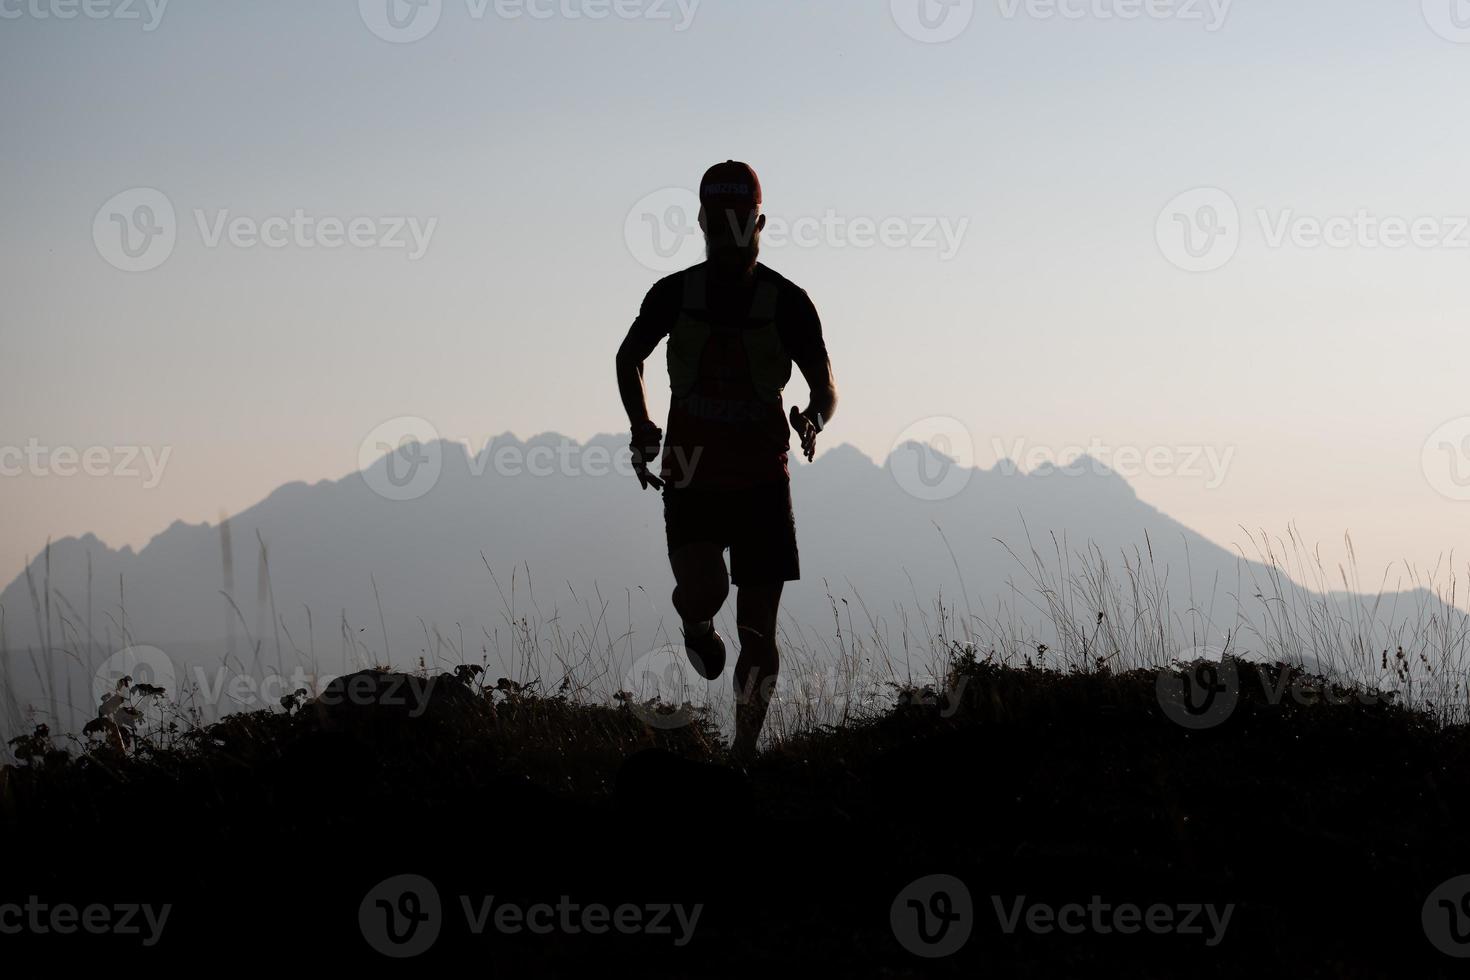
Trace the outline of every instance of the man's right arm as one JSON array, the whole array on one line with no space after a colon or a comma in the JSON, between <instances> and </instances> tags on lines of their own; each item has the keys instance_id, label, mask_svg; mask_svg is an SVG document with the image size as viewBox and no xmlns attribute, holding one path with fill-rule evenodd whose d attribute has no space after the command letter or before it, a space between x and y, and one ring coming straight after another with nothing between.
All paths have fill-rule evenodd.
<instances>
[{"instance_id":1,"label":"man's right arm","mask_svg":"<svg viewBox=\"0 0 1470 980\"><path fill-rule=\"evenodd\" d=\"M643 364L672 327L672 312L677 312L677 306L670 310L670 280L666 279L655 285L645 297L639 315L630 328L616 355L616 374L620 397L634 432L650 422L643 372Z\"/></svg>"},{"instance_id":2,"label":"man's right arm","mask_svg":"<svg viewBox=\"0 0 1470 980\"><path fill-rule=\"evenodd\" d=\"M630 328L616 355L616 375L621 399L629 420L632 437L630 445L638 477L644 489L653 486L656 490L663 484L648 471L648 466L657 459L663 433L649 416L643 372L644 363L671 328L678 309L676 293L670 291L671 280L666 279L655 286L646 296L638 317Z\"/></svg>"}]
</instances>

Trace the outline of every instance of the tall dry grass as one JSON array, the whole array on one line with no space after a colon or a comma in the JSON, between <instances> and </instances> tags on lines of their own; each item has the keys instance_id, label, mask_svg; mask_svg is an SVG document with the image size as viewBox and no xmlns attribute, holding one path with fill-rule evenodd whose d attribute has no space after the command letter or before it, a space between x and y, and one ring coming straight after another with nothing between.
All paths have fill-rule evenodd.
<instances>
[{"instance_id":1,"label":"tall dry grass","mask_svg":"<svg viewBox=\"0 0 1470 980\"><path fill-rule=\"evenodd\" d=\"M778 627L783 669L764 733L768 742L881 714L902 690L941 684L956 656L968 652L1000 664L1080 671L1156 669L1181 661L1225 655L1287 663L1364 690L1387 691L1445 723L1464 723L1470 710L1470 615L1460 610L1458 577L1447 566L1422 574L1407 568L1365 590L1348 542L1349 562L1331 570L1293 529L1280 539L1253 533L1234 582L1195 582L1188 569L1161 567L1147 538L1132 552L1110 557L1091 545L1075 549L1056 536L1012 552L1017 568L1005 595L981 598L976 609L955 561L958 596L871 604L865 596L828 590L831 620L802 624L784 614ZM373 666L433 674L477 665L491 684L504 676L520 690L556 695L581 703L612 703L617 698L693 705L719 730L730 731L734 697L726 679L708 684L680 666L676 624L661 624L651 641L633 633L634 605L648 599L635 589L612 598L571 588L547 598L523 565L503 579L485 562L496 619L477 636L419 621L424 643L417 652L393 651L375 582L376 623L362 625L339 619L337 655L319 655L313 613L307 607L305 636L295 636L276 607L265 541L259 543L261 594L269 597L269 625L259 619L254 629L226 591L228 643L211 676L262 679L295 671L312 697L334 676ZM137 643L129 627L124 582L95 632L90 573L84 615L52 587L47 561L41 583L26 575L44 647L13 652L5 641L8 610L0 610L0 720L8 740L46 722L54 732L72 731L97 712L89 680L113 651ZM197 684L186 667L170 710L149 716L155 725L198 726L236 710L283 709L279 704L225 697L219 684ZM19 696L18 664L28 668L35 697ZM727 637L738 636L729 608L716 622ZM244 656L234 653L236 629L244 635Z\"/></svg>"}]
</instances>

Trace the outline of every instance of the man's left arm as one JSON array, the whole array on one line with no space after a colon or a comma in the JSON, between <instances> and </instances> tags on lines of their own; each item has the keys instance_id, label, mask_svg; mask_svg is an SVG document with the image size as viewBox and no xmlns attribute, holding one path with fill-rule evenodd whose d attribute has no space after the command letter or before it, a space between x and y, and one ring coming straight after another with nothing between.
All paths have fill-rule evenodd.
<instances>
[{"instance_id":1,"label":"man's left arm","mask_svg":"<svg viewBox=\"0 0 1470 980\"><path fill-rule=\"evenodd\" d=\"M799 291L783 340L809 387L810 401L806 409L799 411L793 406L790 420L793 429L799 436L803 453L809 461L814 458L816 438L835 414L838 398L833 371L824 340L819 316L807 293Z\"/></svg>"}]
</instances>

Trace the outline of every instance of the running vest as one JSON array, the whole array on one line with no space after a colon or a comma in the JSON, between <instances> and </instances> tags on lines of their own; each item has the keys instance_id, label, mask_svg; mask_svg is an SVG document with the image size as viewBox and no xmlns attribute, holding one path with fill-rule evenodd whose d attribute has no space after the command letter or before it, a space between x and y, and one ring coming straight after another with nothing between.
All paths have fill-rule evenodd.
<instances>
[{"instance_id":1,"label":"running vest","mask_svg":"<svg viewBox=\"0 0 1470 980\"><path fill-rule=\"evenodd\" d=\"M776 320L781 282L762 275L753 285L750 311L730 317L715 315L709 306L707 269L701 265L685 273L683 304L668 334L667 355L672 395L661 473L670 486L739 489L788 479L789 428L782 404L783 391L792 374L793 359L781 339Z\"/></svg>"},{"instance_id":2,"label":"running vest","mask_svg":"<svg viewBox=\"0 0 1470 980\"><path fill-rule=\"evenodd\" d=\"M686 397L693 391L700 377L701 358L713 334L724 332L723 340L735 340L734 333L743 345L749 367L749 380L759 401L779 404L785 387L791 378L793 362L781 341L776 321L778 285L768 280L757 281L747 324L742 326L728 326L711 322L707 304L708 269L700 266L686 274L683 307L669 334L667 345L668 370L673 394L676 398Z\"/></svg>"}]
</instances>

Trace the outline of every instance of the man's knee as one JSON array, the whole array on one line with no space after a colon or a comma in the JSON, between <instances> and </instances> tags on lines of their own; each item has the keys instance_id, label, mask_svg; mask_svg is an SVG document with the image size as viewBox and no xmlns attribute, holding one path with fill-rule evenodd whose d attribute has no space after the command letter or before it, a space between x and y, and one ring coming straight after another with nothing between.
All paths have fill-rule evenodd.
<instances>
[{"instance_id":1,"label":"man's knee","mask_svg":"<svg viewBox=\"0 0 1470 980\"><path fill-rule=\"evenodd\" d=\"M761 661L774 660L777 656L777 646L773 628L765 623L754 624L747 622L737 622L741 651L749 650L753 658Z\"/></svg>"},{"instance_id":2,"label":"man's knee","mask_svg":"<svg viewBox=\"0 0 1470 980\"><path fill-rule=\"evenodd\" d=\"M713 619L727 599L730 587L729 575L724 563L722 551L718 546L701 543L687 546L671 555L671 563L676 583L673 598L675 609L686 622L699 622Z\"/></svg>"},{"instance_id":3,"label":"man's knee","mask_svg":"<svg viewBox=\"0 0 1470 980\"><path fill-rule=\"evenodd\" d=\"M779 589L755 588L748 586L742 590L737 606L737 624L741 649L746 660L769 670L775 670L778 655L776 640L777 621L780 597Z\"/></svg>"},{"instance_id":4,"label":"man's knee","mask_svg":"<svg viewBox=\"0 0 1470 980\"><path fill-rule=\"evenodd\" d=\"M729 582L722 576L709 576L691 581L681 580L675 589L674 604L682 617L691 622L700 622L714 618L726 601L729 591Z\"/></svg>"}]
</instances>

